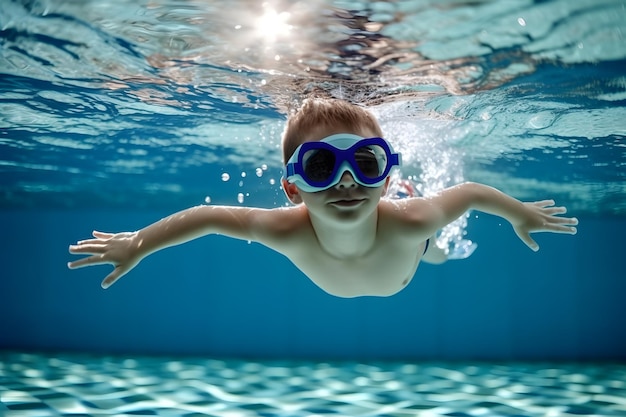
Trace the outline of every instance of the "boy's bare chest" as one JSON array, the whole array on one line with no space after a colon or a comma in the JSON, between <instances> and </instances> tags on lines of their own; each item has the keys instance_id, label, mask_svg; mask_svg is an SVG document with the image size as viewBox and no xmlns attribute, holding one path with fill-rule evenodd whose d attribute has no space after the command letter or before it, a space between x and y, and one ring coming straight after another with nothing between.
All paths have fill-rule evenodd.
<instances>
[{"instance_id":1,"label":"boy's bare chest","mask_svg":"<svg viewBox=\"0 0 626 417\"><path fill-rule=\"evenodd\" d=\"M314 283L327 292L340 297L373 296L387 296L395 294L404 288L410 281L415 273L421 257L420 245L393 245L387 244L375 248L366 256L349 258L339 258L329 255L320 248L316 248L308 252L306 256L292 260L300 270L308 276Z\"/></svg>"}]
</instances>

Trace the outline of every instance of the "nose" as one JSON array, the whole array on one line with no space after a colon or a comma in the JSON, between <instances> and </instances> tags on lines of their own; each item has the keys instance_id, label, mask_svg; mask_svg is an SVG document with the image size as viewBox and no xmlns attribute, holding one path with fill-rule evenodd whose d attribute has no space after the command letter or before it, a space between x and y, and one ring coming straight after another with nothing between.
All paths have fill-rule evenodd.
<instances>
[{"instance_id":1,"label":"nose","mask_svg":"<svg viewBox=\"0 0 626 417\"><path fill-rule=\"evenodd\" d=\"M340 179L336 186L339 188L349 188L356 187L357 184L351 172L347 170L345 170L342 174Z\"/></svg>"}]
</instances>

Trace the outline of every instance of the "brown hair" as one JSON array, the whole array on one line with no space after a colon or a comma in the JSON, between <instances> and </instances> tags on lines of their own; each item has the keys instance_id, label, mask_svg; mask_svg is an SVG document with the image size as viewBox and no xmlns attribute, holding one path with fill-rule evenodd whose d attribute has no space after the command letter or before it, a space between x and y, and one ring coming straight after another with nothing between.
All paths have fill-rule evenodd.
<instances>
[{"instance_id":1,"label":"brown hair","mask_svg":"<svg viewBox=\"0 0 626 417\"><path fill-rule=\"evenodd\" d=\"M283 160L285 164L300 144L304 142L308 133L316 129L337 127L345 129L351 133L357 133L365 131L370 131L378 136L382 136L382 131L378 123L372 114L362 107L343 100L331 99L305 99L302 105L288 120L282 138Z\"/></svg>"}]
</instances>

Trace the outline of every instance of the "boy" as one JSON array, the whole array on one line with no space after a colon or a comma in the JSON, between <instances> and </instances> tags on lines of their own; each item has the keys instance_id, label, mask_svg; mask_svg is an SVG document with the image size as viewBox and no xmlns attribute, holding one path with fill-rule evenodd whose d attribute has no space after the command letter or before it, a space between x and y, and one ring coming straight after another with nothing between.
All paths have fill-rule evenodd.
<instances>
[{"instance_id":1,"label":"boy","mask_svg":"<svg viewBox=\"0 0 626 417\"><path fill-rule=\"evenodd\" d=\"M115 268L101 283L106 289L152 252L209 234L219 234L260 243L286 256L317 285L328 293L339 297L390 296L402 290L412 278L421 260L438 264L444 260L441 249L430 243L431 236L468 210L473 209L500 216L509 221L520 239L535 252L539 247L528 233L541 231L576 234L577 219L556 216L567 211L562 207L555 207L552 200L523 203L491 187L474 183L459 184L428 198L383 199L389 183L389 172L401 159L384 139L377 121L363 108L341 100L306 100L300 110L288 120L282 140L283 154L286 170L282 185L287 197L295 206L270 209L220 206L198 206L174 214L138 231L113 234L93 231L94 238L69 246L70 253L92 255L67 264L70 269L110 262Z\"/></svg>"}]
</instances>

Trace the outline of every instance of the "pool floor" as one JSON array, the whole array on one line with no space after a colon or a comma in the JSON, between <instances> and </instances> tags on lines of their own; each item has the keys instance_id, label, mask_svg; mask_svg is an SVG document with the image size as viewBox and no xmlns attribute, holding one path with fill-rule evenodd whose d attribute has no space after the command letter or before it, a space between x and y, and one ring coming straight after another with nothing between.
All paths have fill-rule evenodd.
<instances>
[{"instance_id":1,"label":"pool floor","mask_svg":"<svg viewBox=\"0 0 626 417\"><path fill-rule=\"evenodd\" d=\"M97 356L76 354L43 354L0 352L0 416L13 417L75 416L268 416L393 416L398 417L461 416L626 416L626 364L554 363L418 362L414 363L382 362L246 361L241 360L194 358Z\"/></svg>"}]
</instances>

